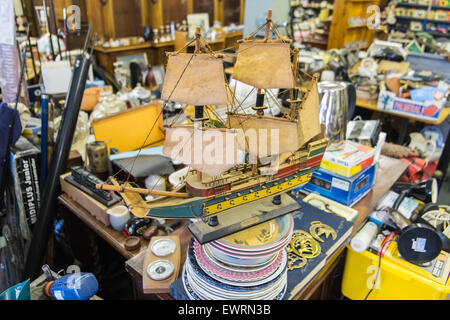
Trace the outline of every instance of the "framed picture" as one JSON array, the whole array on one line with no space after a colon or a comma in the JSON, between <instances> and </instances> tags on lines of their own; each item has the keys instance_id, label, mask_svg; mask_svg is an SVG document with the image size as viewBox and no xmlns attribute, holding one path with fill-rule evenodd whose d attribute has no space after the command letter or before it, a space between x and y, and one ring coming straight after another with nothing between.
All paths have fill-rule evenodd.
<instances>
[{"instance_id":1,"label":"framed picture","mask_svg":"<svg viewBox=\"0 0 450 320\"><path fill-rule=\"evenodd\" d=\"M152 70L155 76L156 81L159 86L163 86L162 85L164 81L164 67L161 65L155 65L157 66L152 66Z\"/></svg>"},{"instance_id":2,"label":"framed picture","mask_svg":"<svg viewBox=\"0 0 450 320\"><path fill-rule=\"evenodd\" d=\"M188 37L191 39L195 37L195 33L196 27L201 27L202 31L203 32L209 28L210 27L209 18L209 14L207 13L196 13L194 14L188 14L187 16L188 30Z\"/></svg>"},{"instance_id":3,"label":"framed picture","mask_svg":"<svg viewBox=\"0 0 450 320\"><path fill-rule=\"evenodd\" d=\"M121 56L117 57L117 61L118 61L123 63L123 67L129 70L129 67L132 62L138 63L144 71L147 68L148 64L147 54L146 53L142 53L140 54Z\"/></svg>"},{"instance_id":4,"label":"framed picture","mask_svg":"<svg viewBox=\"0 0 450 320\"><path fill-rule=\"evenodd\" d=\"M47 14L46 16L44 6L35 6L36 14L36 16L38 20L41 27L47 25L47 18L50 14L49 8L47 6Z\"/></svg>"}]
</instances>

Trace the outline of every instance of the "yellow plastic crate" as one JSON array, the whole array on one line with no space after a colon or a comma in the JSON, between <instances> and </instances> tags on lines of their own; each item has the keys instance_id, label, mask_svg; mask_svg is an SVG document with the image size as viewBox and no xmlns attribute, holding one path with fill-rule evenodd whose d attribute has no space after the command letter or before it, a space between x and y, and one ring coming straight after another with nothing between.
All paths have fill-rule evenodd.
<instances>
[{"instance_id":1,"label":"yellow plastic crate","mask_svg":"<svg viewBox=\"0 0 450 320\"><path fill-rule=\"evenodd\" d=\"M381 266L376 287L369 296L367 300L443 300L450 299L450 279L444 284L439 283L441 280L422 269L396 256L395 253L398 252L394 242L389 246L389 250L394 256L383 255ZM379 257L375 254L368 251L357 253L348 244L347 251L346 260L341 289L344 296L353 300L363 300L372 287L375 280L378 266Z\"/></svg>"}]
</instances>

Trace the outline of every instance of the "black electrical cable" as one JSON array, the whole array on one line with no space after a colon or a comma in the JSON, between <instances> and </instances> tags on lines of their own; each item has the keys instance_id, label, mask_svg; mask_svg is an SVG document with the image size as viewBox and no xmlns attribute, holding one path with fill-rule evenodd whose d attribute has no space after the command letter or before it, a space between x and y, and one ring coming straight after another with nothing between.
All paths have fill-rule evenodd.
<instances>
[{"instance_id":1,"label":"black electrical cable","mask_svg":"<svg viewBox=\"0 0 450 320\"><path fill-rule=\"evenodd\" d=\"M366 301L374 289L377 283L380 271L381 265L382 256L384 249L388 243L389 243L395 240L389 240L384 243L379 251L379 259L377 271L373 286L372 287L369 291L364 299Z\"/></svg>"}]
</instances>

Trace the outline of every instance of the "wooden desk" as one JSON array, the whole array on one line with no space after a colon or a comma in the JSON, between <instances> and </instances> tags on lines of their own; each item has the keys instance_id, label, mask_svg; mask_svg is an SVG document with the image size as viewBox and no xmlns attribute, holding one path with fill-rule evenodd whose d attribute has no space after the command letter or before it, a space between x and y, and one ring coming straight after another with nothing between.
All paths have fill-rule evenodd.
<instances>
[{"instance_id":1,"label":"wooden desk","mask_svg":"<svg viewBox=\"0 0 450 320\"><path fill-rule=\"evenodd\" d=\"M100 65L111 75L114 75L114 64L117 60L117 57L134 55L143 53L147 54L148 61L152 60L151 59L150 50L152 44L147 42L147 43L126 46L107 48L100 46L96 46L94 49L94 53L98 63Z\"/></svg>"},{"instance_id":2,"label":"wooden desk","mask_svg":"<svg viewBox=\"0 0 450 320\"><path fill-rule=\"evenodd\" d=\"M353 207L360 213L354 223L353 235L364 225L368 217L384 194L389 191L394 184L407 168L407 164L399 160L383 156L381 155L374 188L360 201ZM327 259L326 265L314 279L308 284L296 295L295 300L301 300L314 298L327 299L327 289L323 289L332 285L330 276L336 268L343 257L343 253L347 244L350 239L347 239L335 253ZM141 282L142 276L143 264L145 257L145 252L141 252L131 259L126 262L126 270L134 277L137 286L142 286ZM191 236L188 231L181 239L189 239ZM186 252L183 252L182 262L186 260ZM169 298L169 295L159 295L164 299Z\"/></svg>"},{"instance_id":3,"label":"wooden desk","mask_svg":"<svg viewBox=\"0 0 450 320\"><path fill-rule=\"evenodd\" d=\"M399 117L409 119L407 120L417 121L433 125L437 125L445 121L450 114L450 108L448 107L443 109L440 114L439 118L435 121L416 117L412 115L407 115L379 109L377 107L378 100L368 100L357 98L356 106L371 110L380 112L394 115Z\"/></svg>"},{"instance_id":4,"label":"wooden desk","mask_svg":"<svg viewBox=\"0 0 450 320\"><path fill-rule=\"evenodd\" d=\"M142 273L143 261L149 242L141 237L141 245L139 249L132 251L125 250L124 243L126 238L122 233L104 225L86 210L71 199L67 194L63 193L57 198L63 210L62 211L64 218L68 214L72 214L82 221L84 224L98 235L110 246L127 260L125 268L132 277L135 297L142 299ZM178 235L180 238L182 253L182 261L185 261L188 242L190 238L190 233L187 227L187 220L182 225L175 229L172 235ZM134 266L133 262L135 257L142 257L142 261L140 263L141 270L139 270L140 275L136 274L135 268L128 267L128 265ZM157 295L146 295L145 298L150 299L172 299L169 295L159 294ZM71 243L77 242L72 238ZM74 230L69 229L69 232L74 232ZM75 237L69 234L69 238Z\"/></svg>"},{"instance_id":5,"label":"wooden desk","mask_svg":"<svg viewBox=\"0 0 450 320\"><path fill-rule=\"evenodd\" d=\"M114 75L114 68L113 64L116 62L118 57L134 55L144 53L147 55L148 63L153 66L156 65L163 65L165 62L165 51L174 51L174 41L169 41L171 42L166 42L155 44L148 42L134 45L117 47L110 48L106 48L101 46L96 46L94 49L94 53L98 63L100 65L111 75Z\"/></svg>"},{"instance_id":6,"label":"wooden desk","mask_svg":"<svg viewBox=\"0 0 450 320\"><path fill-rule=\"evenodd\" d=\"M146 239L141 239L141 245L140 249L134 251L130 251L126 250L124 246L125 236L120 232L115 230L110 227L106 227L86 210L71 199L67 194L64 193L58 197L59 203L67 209L78 218L87 226L91 229L103 239L110 245L119 253L126 259L130 259L146 249L149 243Z\"/></svg>"},{"instance_id":7,"label":"wooden desk","mask_svg":"<svg viewBox=\"0 0 450 320\"><path fill-rule=\"evenodd\" d=\"M237 41L243 39L243 31L239 31L241 32L236 32L226 33L225 36L225 48L232 48L237 46Z\"/></svg>"}]
</instances>

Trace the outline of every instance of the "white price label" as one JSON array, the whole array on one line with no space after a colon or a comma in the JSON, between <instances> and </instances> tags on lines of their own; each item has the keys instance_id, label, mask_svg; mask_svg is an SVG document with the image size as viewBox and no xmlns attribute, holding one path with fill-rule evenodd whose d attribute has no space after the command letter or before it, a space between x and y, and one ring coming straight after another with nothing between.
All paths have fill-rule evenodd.
<instances>
[{"instance_id":1,"label":"white price label","mask_svg":"<svg viewBox=\"0 0 450 320\"><path fill-rule=\"evenodd\" d=\"M332 178L332 187L333 187L347 191L349 191L349 186L350 186L349 182L347 182L343 180L335 178Z\"/></svg>"}]
</instances>

